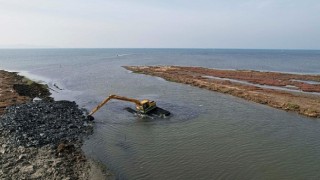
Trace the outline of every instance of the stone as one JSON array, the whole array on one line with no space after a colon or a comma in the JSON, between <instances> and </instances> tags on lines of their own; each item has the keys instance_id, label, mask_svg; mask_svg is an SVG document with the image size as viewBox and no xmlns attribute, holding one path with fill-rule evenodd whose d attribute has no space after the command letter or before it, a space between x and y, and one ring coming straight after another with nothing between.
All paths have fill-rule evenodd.
<instances>
[{"instance_id":1,"label":"stone","mask_svg":"<svg viewBox=\"0 0 320 180\"><path fill-rule=\"evenodd\" d=\"M47 101L39 101L18 105L7 107L7 113L1 118L0 127L7 129L14 129L9 139L12 143L18 146L31 147L41 147L49 144L55 146L62 142L69 142L81 139L82 137L90 134L93 130L93 126L89 126L94 122L88 122L84 125L86 118L78 107L75 102L63 101L45 102Z\"/></svg>"},{"instance_id":2,"label":"stone","mask_svg":"<svg viewBox=\"0 0 320 180\"><path fill-rule=\"evenodd\" d=\"M42 92L38 91L38 87L34 85L28 87L16 85L16 90L31 97L26 97L18 96L17 91L10 90L15 96L8 99L9 104L6 104L7 109L0 108L0 179L89 179L83 173L88 171L88 166L83 162L75 162L74 160L77 155L82 153L81 146L84 137L92 133L93 129L93 122L87 122L86 127L84 123L86 119L84 111L79 109L75 102L63 101L54 101L42 96ZM57 154L57 146L61 143L67 145L63 148L61 158ZM32 102L33 97L40 97L44 100L38 101ZM0 90L6 85L1 82ZM5 88L11 88L12 84ZM13 83L19 83L18 80Z\"/></svg>"},{"instance_id":3,"label":"stone","mask_svg":"<svg viewBox=\"0 0 320 180\"><path fill-rule=\"evenodd\" d=\"M25 152L25 148L23 146L19 146L18 149L19 152L24 153Z\"/></svg>"},{"instance_id":4,"label":"stone","mask_svg":"<svg viewBox=\"0 0 320 180\"><path fill-rule=\"evenodd\" d=\"M32 165L28 165L30 166L24 166L19 170L23 173L32 173L34 170L34 166Z\"/></svg>"},{"instance_id":5,"label":"stone","mask_svg":"<svg viewBox=\"0 0 320 180\"><path fill-rule=\"evenodd\" d=\"M33 98L33 102L39 101L43 100L42 99L38 97L34 97L36 98Z\"/></svg>"},{"instance_id":6,"label":"stone","mask_svg":"<svg viewBox=\"0 0 320 180\"><path fill-rule=\"evenodd\" d=\"M45 175L45 171L47 171L43 168L38 169L35 173L34 172L31 176L31 178L36 179L43 177Z\"/></svg>"},{"instance_id":7,"label":"stone","mask_svg":"<svg viewBox=\"0 0 320 180\"><path fill-rule=\"evenodd\" d=\"M3 154L6 152L6 149L1 147L0 148L0 153Z\"/></svg>"},{"instance_id":8,"label":"stone","mask_svg":"<svg viewBox=\"0 0 320 180\"><path fill-rule=\"evenodd\" d=\"M20 156L19 154L18 160L21 160L26 159L27 155L25 154L21 154Z\"/></svg>"},{"instance_id":9,"label":"stone","mask_svg":"<svg viewBox=\"0 0 320 180\"><path fill-rule=\"evenodd\" d=\"M58 159L54 161L52 165L52 166L56 167L54 166L60 166L62 163L61 159Z\"/></svg>"},{"instance_id":10,"label":"stone","mask_svg":"<svg viewBox=\"0 0 320 180\"><path fill-rule=\"evenodd\" d=\"M11 162L10 162L3 164L3 166L1 167L5 168L9 168L13 166L13 163Z\"/></svg>"}]
</instances>

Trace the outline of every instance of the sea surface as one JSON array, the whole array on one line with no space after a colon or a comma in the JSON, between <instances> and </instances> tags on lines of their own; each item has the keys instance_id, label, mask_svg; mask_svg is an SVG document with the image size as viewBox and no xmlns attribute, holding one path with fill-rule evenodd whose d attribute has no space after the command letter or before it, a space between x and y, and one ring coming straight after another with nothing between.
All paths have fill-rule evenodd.
<instances>
[{"instance_id":1,"label":"sea surface","mask_svg":"<svg viewBox=\"0 0 320 180\"><path fill-rule=\"evenodd\" d=\"M209 91L186 85L166 81L160 78L139 74L134 74L121 67L127 65L172 65L195 66L224 69L244 69L309 74L320 74L320 51L302 50L241 50L209 49L31 49L19 50L1 49L0 54L0 69L18 71L32 79L49 84L56 99L64 99L76 101L81 108L91 109L109 95L114 94L141 99L147 98L156 101L159 106L172 112L172 117L165 119L142 119L122 109L135 106L131 104L114 100L107 104L94 115L96 121L94 134L85 141L83 148L87 155L107 165L116 175L120 179L320 179L320 119L308 118L292 112L287 112L251 102L227 95Z\"/></svg>"}]
</instances>

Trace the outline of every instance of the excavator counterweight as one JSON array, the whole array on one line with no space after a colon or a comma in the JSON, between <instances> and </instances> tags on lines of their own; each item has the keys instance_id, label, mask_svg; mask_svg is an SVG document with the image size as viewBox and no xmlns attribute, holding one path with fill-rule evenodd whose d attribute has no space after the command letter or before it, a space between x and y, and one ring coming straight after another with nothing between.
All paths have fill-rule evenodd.
<instances>
[{"instance_id":1,"label":"excavator counterweight","mask_svg":"<svg viewBox=\"0 0 320 180\"><path fill-rule=\"evenodd\" d=\"M108 102L113 99L135 103L136 107L136 110L129 108L125 108L127 111L132 113L146 115L162 117L165 117L170 115L170 112L156 106L156 102L155 101L151 101L147 99L140 101L136 99L130 98L125 97L116 95L110 95L97 106L89 113L88 118L92 120L94 119L92 115L96 112L104 105Z\"/></svg>"}]
</instances>

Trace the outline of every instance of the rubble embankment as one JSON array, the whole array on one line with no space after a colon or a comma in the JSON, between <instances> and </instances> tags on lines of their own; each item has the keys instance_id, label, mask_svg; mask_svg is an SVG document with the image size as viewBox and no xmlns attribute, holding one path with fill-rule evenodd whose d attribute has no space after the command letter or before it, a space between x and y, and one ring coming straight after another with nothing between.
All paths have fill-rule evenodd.
<instances>
[{"instance_id":1,"label":"rubble embankment","mask_svg":"<svg viewBox=\"0 0 320 180\"><path fill-rule=\"evenodd\" d=\"M272 107L289 111L294 111L306 116L320 118L320 75L308 75L272 72L265 72L249 70L228 70L212 69L200 67L167 66L123 66L128 70L137 73L145 74L160 77L166 80L190 85L214 91L232 95L238 97L255 102L268 105Z\"/></svg>"},{"instance_id":2,"label":"rubble embankment","mask_svg":"<svg viewBox=\"0 0 320 180\"><path fill-rule=\"evenodd\" d=\"M84 138L93 133L93 122L89 121L75 102L63 101L55 101L50 97L50 93L46 85L36 83L14 73L4 71L0 71L0 175L0 179L103 179L107 178L107 173L98 167L96 163L86 158L81 148Z\"/></svg>"}]
</instances>

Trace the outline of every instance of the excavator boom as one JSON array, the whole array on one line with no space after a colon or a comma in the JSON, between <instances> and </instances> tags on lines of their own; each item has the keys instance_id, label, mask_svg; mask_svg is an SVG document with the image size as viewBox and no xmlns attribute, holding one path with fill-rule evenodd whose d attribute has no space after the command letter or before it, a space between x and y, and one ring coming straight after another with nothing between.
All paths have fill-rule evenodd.
<instances>
[{"instance_id":1,"label":"excavator boom","mask_svg":"<svg viewBox=\"0 0 320 180\"><path fill-rule=\"evenodd\" d=\"M116 99L124 101L132 102L136 104L136 106L141 106L141 104L139 100L125 97L121 96L113 95L111 95L103 101L97 106L89 113L89 116L91 116L97 111L104 105L109 101L112 99Z\"/></svg>"},{"instance_id":2,"label":"excavator boom","mask_svg":"<svg viewBox=\"0 0 320 180\"><path fill-rule=\"evenodd\" d=\"M135 103L136 107L136 110L134 110L130 108L126 108L129 112L137 114L147 115L154 116L162 117L166 117L170 115L170 112L156 106L156 103L153 101L146 100L138 101L140 100L125 97L116 95L110 95L97 106L89 113L88 118L89 120L93 120L94 119L92 115L96 112L104 105L111 100L114 99Z\"/></svg>"}]
</instances>

